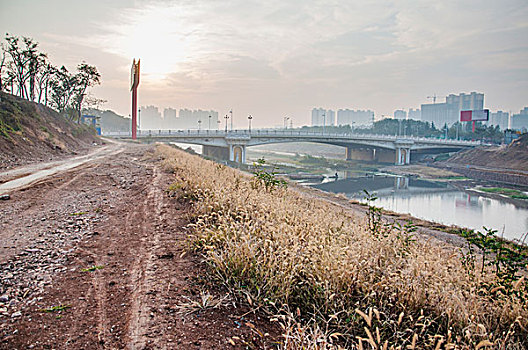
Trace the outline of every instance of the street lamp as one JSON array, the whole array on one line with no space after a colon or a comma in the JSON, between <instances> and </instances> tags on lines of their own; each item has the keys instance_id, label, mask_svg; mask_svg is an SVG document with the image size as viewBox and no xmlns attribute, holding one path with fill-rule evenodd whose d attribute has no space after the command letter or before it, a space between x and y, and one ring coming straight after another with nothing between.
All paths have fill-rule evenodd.
<instances>
[{"instance_id":1,"label":"street lamp","mask_svg":"<svg viewBox=\"0 0 528 350\"><path fill-rule=\"evenodd\" d=\"M139 107L138 112L138 129L140 129L140 120L141 114L141 110Z\"/></svg>"},{"instance_id":2,"label":"street lamp","mask_svg":"<svg viewBox=\"0 0 528 350\"><path fill-rule=\"evenodd\" d=\"M217 129L218 131L221 123L221 120L217 120Z\"/></svg>"},{"instance_id":3,"label":"street lamp","mask_svg":"<svg viewBox=\"0 0 528 350\"><path fill-rule=\"evenodd\" d=\"M227 134L228 128L228 122L229 116L226 114L224 118L225 120L225 131Z\"/></svg>"},{"instance_id":4,"label":"street lamp","mask_svg":"<svg viewBox=\"0 0 528 350\"><path fill-rule=\"evenodd\" d=\"M287 129L287 121L291 118L286 116L284 118L284 128Z\"/></svg>"},{"instance_id":5,"label":"street lamp","mask_svg":"<svg viewBox=\"0 0 528 350\"><path fill-rule=\"evenodd\" d=\"M201 129L201 125L202 121L200 120L198 120L198 133L199 133Z\"/></svg>"},{"instance_id":6,"label":"street lamp","mask_svg":"<svg viewBox=\"0 0 528 350\"><path fill-rule=\"evenodd\" d=\"M324 113L322 114L323 120L323 134L325 134L325 130L326 118L326 114Z\"/></svg>"},{"instance_id":7,"label":"street lamp","mask_svg":"<svg viewBox=\"0 0 528 350\"><path fill-rule=\"evenodd\" d=\"M212 116L210 114L208 117L209 121L209 126L208 128L210 131L211 127L211 120Z\"/></svg>"},{"instance_id":8,"label":"street lamp","mask_svg":"<svg viewBox=\"0 0 528 350\"><path fill-rule=\"evenodd\" d=\"M251 122L253 118L252 115L248 115L249 129L249 133L251 133Z\"/></svg>"}]
</instances>

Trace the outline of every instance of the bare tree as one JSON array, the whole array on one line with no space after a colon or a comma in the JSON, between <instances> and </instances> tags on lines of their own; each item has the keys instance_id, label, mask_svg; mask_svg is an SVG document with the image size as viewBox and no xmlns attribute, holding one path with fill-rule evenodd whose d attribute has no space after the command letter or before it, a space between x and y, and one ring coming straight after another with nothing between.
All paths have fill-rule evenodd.
<instances>
[{"instance_id":1,"label":"bare tree","mask_svg":"<svg viewBox=\"0 0 528 350\"><path fill-rule=\"evenodd\" d=\"M36 84L35 88L37 93L36 102L41 103L43 98L46 106L48 103L47 95L52 77L56 70L56 68L47 61L47 57L41 57L40 59L41 61L35 79Z\"/></svg>"},{"instance_id":2,"label":"bare tree","mask_svg":"<svg viewBox=\"0 0 528 350\"><path fill-rule=\"evenodd\" d=\"M90 66L84 62L79 64L77 68L77 74L75 75L77 86L75 90L75 94L72 102L73 106L77 111L77 121L80 122L82 105L86 95L86 91L88 87L93 86L100 83L100 75L95 66Z\"/></svg>"},{"instance_id":3,"label":"bare tree","mask_svg":"<svg viewBox=\"0 0 528 350\"><path fill-rule=\"evenodd\" d=\"M66 67L63 66L59 69L57 69L51 80L50 84L51 90L51 100L52 106L56 108L60 112L64 112L68 106L77 86L76 77L69 72Z\"/></svg>"},{"instance_id":4,"label":"bare tree","mask_svg":"<svg viewBox=\"0 0 528 350\"><path fill-rule=\"evenodd\" d=\"M6 34L6 38L7 45L6 52L10 55L15 71L18 91L18 95L23 98L30 98L26 84L26 83L32 76L35 72L35 61L38 54L37 48L38 43L34 42L33 39L25 37L21 38L26 48L21 47L19 44L20 39L18 37Z\"/></svg>"},{"instance_id":5,"label":"bare tree","mask_svg":"<svg viewBox=\"0 0 528 350\"><path fill-rule=\"evenodd\" d=\"M6 51L5 53L3 42L1 45L0 43L0 48L2 51L2 56L0 60L0 91L3 91L4 88L2 78L2 71L5 65L6 61Z\"/></svg>"},{"instance_id":6,"label":"bare tree","mask_svg":"<svg viewBox=\"0 0 528 350\"><path fill-rule=\"evenodd\" d=\"M76 119L80 123L81 110L85 102L85 98L89 87L99 84L101 76L96 67L83 62L77 66L77 72L73 74L69 72L67 68L63 66L59 69L55 67L49 62L46 54L38 51L38 43L32 39L27 37L20 38L6 33L5 42L1 44L2 55L0 61L0 90L11 90L11 94L17 93L20 97L48 105L62 113L66 112L71 120ZM102 100L92 99L87 104L101 103Z\"/></svg>"}]
</instances>

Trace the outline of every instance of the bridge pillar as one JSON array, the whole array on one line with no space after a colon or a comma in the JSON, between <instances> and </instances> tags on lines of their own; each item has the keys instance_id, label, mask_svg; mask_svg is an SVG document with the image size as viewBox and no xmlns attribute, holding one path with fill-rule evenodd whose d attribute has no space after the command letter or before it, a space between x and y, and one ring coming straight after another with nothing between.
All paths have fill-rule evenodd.
<instances>
[{"instance_id":1,"label":"bridge pillar","mask_svg":"<svg viewBox=\"0 0 528 350\"><path fill-rule=\"evenodd\" d=\"M354 160L369 161L373 161L374 159L374 149L366 148L362 148L346 147L346 160Z\"/></svg>"},{"instance_id":2,"label":"bridge pillar","mask_svg":"<svg viewBox=\"0 0 528 350\"><path fill-rule=\"evenodd\" d=\"M246 147L245 145L237 144L232 144L230 145L229 146L229 160L235 162L243 164L246 162Z\"/></svg>"},{"instance_id":3,"label":"bridge pillar","mask_svg":"<svg viewBox=\"0 0 528 350\"><path fill-rule=\"evenodd\" d=\"M395 159L395 165L403 165L410 164L410 152L411 152L410 148L401 147L397 147L396 150L395 154L396 158Z\"/></svg>"},{"instance_id":4,"label":"bridge pillar","mask_svg":"<svg viewBox=\"0 0 528 350\"><path fill-rule=\"evenodd\" d=\"M395 150L387 149L377 149L375 155L375 159L377 162L386 163L393 163L395 158L395 153L397 158L397 153Z\"/></svg>"},{"instance_id":5,"label":"bridge pillar","mask_svg":"<svg viewBox=\"0 0 528 350\"><path fill-rule=\"evenodd\" d=\"M215 158L223 160L229 160L229 148L227 147L213 146L204 145L203 148L202 153L203 155L208 157Z\"/></svg>"}]
</instances>

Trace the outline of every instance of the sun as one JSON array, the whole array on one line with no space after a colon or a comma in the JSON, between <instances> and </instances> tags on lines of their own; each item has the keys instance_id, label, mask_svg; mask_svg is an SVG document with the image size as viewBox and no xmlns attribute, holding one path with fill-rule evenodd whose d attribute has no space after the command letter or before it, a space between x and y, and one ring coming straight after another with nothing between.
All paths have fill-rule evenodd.
<instances>
[{"instance_id":1,"label":"sun","mask_svg":"<svg viewBox=\"0 0 528 350\"><path fill-rule=\"evenodd\" d=\"M159 80L164 78L169 74L177 69L178 65L185 60L188 43L188 38L184 33L181 22L172 12L161 8L152 7L142 10L137 9L130 13L126 23L119 27L119 37L113 44L115 45L114 49L122 55L132 58L137 58L141 59L141 69L142 79L147 80Z\"/></svg>"}]
</instances>

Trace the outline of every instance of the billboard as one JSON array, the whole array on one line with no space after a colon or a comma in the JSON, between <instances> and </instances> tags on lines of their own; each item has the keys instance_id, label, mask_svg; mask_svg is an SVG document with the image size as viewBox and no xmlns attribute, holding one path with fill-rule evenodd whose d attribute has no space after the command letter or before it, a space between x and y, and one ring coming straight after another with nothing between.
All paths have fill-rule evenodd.
<instances>
[{"instance_id":1,"label":"billboard","mask_svg":"<svg viewBox=\"0 0 528 350\"><path fill-rule=\"evenodd\" d=\"M489 112L488 108L483 110L469 110L461 111L460 114L460 121L462 122L479 121L488 121L489 119Z\"/></svg>"},{"instance_id":2,"label":"billboard","mask_svg":"<svg viewBox=\"0 0 528 350\"><path fill-rule=\"evenodd\" d=\"M131 91L139 85L140 67L140 60L136 61L138 62L136 64L135 58L132 63L131 72L130 79L131 77L130 85L130 89Z\"/></svg>"}]
</instances>

